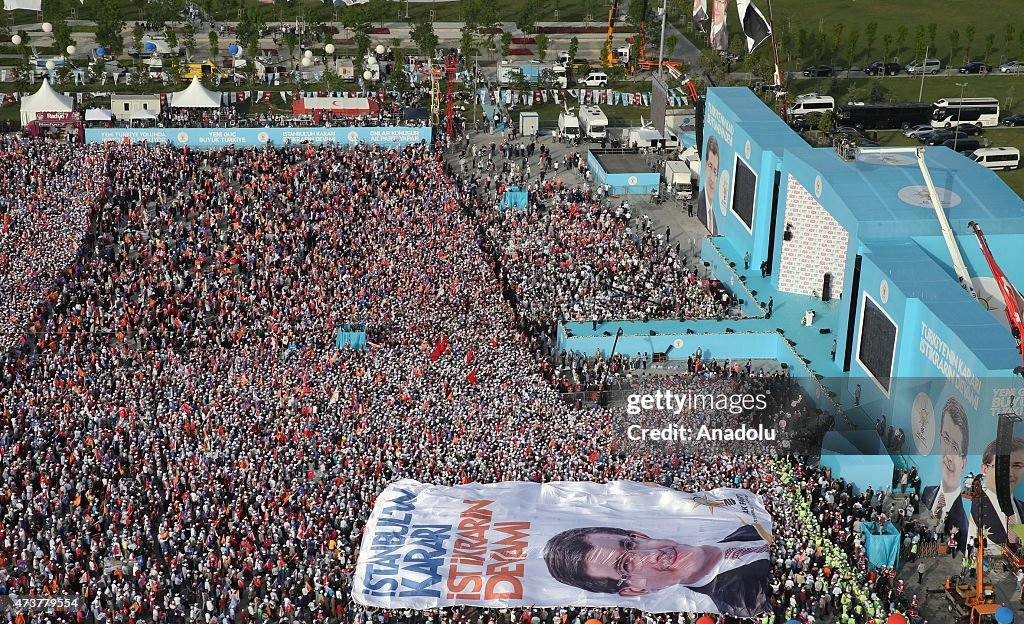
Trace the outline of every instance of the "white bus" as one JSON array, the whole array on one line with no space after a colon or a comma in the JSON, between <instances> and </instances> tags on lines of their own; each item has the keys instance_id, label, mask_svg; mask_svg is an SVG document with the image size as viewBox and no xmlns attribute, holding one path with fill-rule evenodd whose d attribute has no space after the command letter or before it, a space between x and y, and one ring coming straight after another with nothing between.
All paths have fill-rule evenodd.
<instances>
[{"instance_id":1,"label":"white bus","mask_svg":"<svg viewBox=\"0 0 1024 624\"><path fill-rule=\"evenodd\" d=\"M995 98L949 98L937 100L933 105L931 126L938 128L947 128L957 126L961 124L973 124L988 127L998 126L1000 110L999 101Z\"/></svg>"}]
</instances>

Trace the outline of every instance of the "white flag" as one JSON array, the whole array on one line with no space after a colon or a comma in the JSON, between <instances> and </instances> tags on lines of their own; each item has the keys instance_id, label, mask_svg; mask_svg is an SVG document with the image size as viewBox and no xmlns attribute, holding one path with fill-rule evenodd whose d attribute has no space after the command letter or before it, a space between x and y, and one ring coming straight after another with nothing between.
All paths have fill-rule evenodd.
<instances>
[{"instance_id":1,"label":"white flag","mask_svg":"<svg viewBox=\"0 0 1024 624\"><path fill-rule=\"evenodd\" d=\"M737 6L743 31L746 38L748 53L752 52L762 43L771 36L771 28L764 16L750 0L737 0Z\"/></svg>"}]
</instances>

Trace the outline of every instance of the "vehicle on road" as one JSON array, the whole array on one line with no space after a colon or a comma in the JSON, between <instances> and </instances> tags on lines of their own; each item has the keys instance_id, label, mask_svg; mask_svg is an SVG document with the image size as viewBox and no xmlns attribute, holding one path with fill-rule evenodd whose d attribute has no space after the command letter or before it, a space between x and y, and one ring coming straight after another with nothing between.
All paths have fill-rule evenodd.
<instances>
[{"instance_id":1,"label":"vehicle on road","mask_svg":"<svg viewBox=\"0 0 1024 624\"><path fill-rule=\"evenodd\" d=\"M901 71L902 67L899 63L884 63L881 61L877 61L864 67L862 70L865 74L872 76L882 75L885 76L897 75Z\"/></svg>"},{"instance_id":2,"label":"vehicle on road","mask_svg":"<svg viewBox=\"0 0 1024 624\"><path fill-rule=\"evenodd\" d=\"M980 142L975 138L957 138L955 139L948 139L942 143L940 145L956 151L960 153L966 153L975 151L981 148Z\"/></svg>"},{"instance_id":3,"label":"vehicle on road","mask_svg":"<svg viewBox=\"0 0 1024 624\"><path fill-rule=\"evenodd\" d=\"M1015 147L989 147L975 150L968 156L974 161L990 169L997 170L1012 170L1018 168L1020 164L1020 150Z\"/></svg>"},{"instance_id":4,"label":"vehicle on road","mask_svg":"<svg viewBox=\"0 0 1024 624\"><path fill-rule=\"evenodd\" d=\"M979 124L988 127L997 126L999 122L1000 104L997 98L946 98L938 100L933 103L932 126L948 128L965 123Z\"/></svg>"},{"instance_id":5,"label":"vehicle on road","mask_svg":"<svg viewBox=\"0 0 1024 624\"><path fill-rule=\"evenodd\" d=\"M588 87L606 87L608 82L608 77L606 73L599 71L591 71L586 77L579 81L580 85Z\"/></svg>"},{"instance_id":6,"label":"vehicle on road","mask_svg":"<svg viewBox=\"0 0 1024 624\"><path fill-rule=\"evenodd\" d=\"M1004 73L1024 73L1024 61L1014 60L1002 64L998 68L999 72Z\"/></svg>"},{"instance_id":7,"label":"vehicle on road","mask_svg":"<svg viewBox=\"0 0 1024 624\"><path fill-rule=\"evenodd\" d=\"M936 131L924 139L924 143L929 146L940 145L947 141L957 140L958 142L969 138L967 134L959 132Z\"/></svg>"},{"instance_id":8,"label":"vehicle on road","mask_svg":"<svg viewBox=\"0 0 1024 624\"><path fill-rule=\"evenodd\" d=\"M830 77L834 75L834 71L833 67L821 65L822 66L816 66L804 68L802 71L803 76L808 77Z\"/></svg>"},{"instance_id":9,"label":"vehicle on road","mask_svg":"<svg viewBox=\"0 0 1024 624\"><path fill-rule=\"evenodd\" d=\"M986 74L992 72L992 66L980 61L973 61L959 67L958 72L964 74Z\"/></svg>"},{"instance_id":10,"label":"vehicle on road","mask_svg":"<svg viewBox=\"0 0 1024 624\"><path fill-rule=\"evenodd\" d=\"M924 61L913 60L905 67L907 74L938 74L942 67L941 61L937 59L924 59Z\"/></svg>"},{"instance_id":11,"label":"vehicle on road","mask_svg":"<svg viewBox=\"0 0 1024 624\"><path fill-rule=\"evenodd\" d=\"M903 133L905 137L923 139L937 130L929 124L920 124L904 129Z\"/></svg>"},{"instance_id":12,"label":"vehicle on road","mask_svg":"<svg viewBox=\"0 0 1024 624\"><path fill-rule=\"evenodd\" d=\"M981 124L973 123L963 123L955 126L955 130L971 136L975 136L980 135L983 131L983 127Z\"/></svg>"},{"instance_id":13,"label":"vehicle on road","mask_svg":"<svg viewBox=\"0 0 1024 624\"><path fill-rule=\"evenodd\" d=\"M837 108L836 117L841 124L866 130L899 129L925 123L931 118L932 105L924 103L878 103L848 102Z\"/></svg>"},{"instance_id":14,"label":"vehicle on road","mask_svg":"<svg viewBox=\"0 0 1024 624\"><path fill-rule=\"evenodd\" d=\"M1018 126L1024 126L1024 113L1020 113L1018 114L1012 115L1002 120L1002 125L1011 127Z\"/></svg>"}]
</instances>

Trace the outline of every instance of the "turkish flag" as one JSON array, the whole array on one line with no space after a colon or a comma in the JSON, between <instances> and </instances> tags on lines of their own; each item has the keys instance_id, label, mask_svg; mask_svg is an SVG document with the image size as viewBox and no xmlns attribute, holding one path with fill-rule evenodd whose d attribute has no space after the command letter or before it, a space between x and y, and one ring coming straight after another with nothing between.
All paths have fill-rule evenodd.
<instances>
[{"instance_id":1,"label":"turkish flag","mask_svg":"<svg viewBox=\"0 0 1024 624\"><path fill-rule=\"evenodd\" d=\"M443 334L440 337L433 350L430 357L431 361L433 362L437 361L447 348L448 344L447 339Z\"/></svg>"},{"instance_id":2,"label":"turkish flag","mask_svg":"<svg viewBox=\"0 0 1024 624\"><path fill-rule=\"evenodd\" d=\"M477 378L475 369L468 374L467 380L471 383L476 384L477 382Z\"/></svg>"},{"instance_id":3,"label":"turkish flag","mask_svg":"<svg viewBox=\"0 0 1024 624\"><path fill-rule=\"evenodd\" d=\"M475 358L475 354L473 349L470 349L466 356L466 360L467 364L468 364L472 363Z\"/></svg>"}]
</instances>

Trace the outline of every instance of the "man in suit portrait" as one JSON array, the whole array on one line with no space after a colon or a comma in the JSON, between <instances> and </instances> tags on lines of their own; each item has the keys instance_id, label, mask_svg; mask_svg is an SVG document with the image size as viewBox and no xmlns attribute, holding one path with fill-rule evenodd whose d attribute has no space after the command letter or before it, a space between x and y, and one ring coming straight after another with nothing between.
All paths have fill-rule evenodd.
<instances>
[{"instance_id":1,"label":"man in suit portrait","mask_svg":"<svg viewBox=\"0 0 1024 624\"><path fill-rule=\"evenodd\" d=\"M559 582L595 593L614 593L624 597L637 597L681 586L710 598L721 613L736 617L753 617L764 613L769 607L767 584L770 569L769 544L754 525L745 525L715 543L696 546L665 539L658 539L639 532L609 527L589 527L566 530L552 537L545 546L544 556L549 572Z\"/></svg>"},{"instance_id":2,"label":"man in suit portrait","mask_svg":"<svg viewBox=\"0 0 1024 624\"><path fill-rule=\"evenodd\" d=\"M704 181L703 192L698 195L697 216L713 236L717 234L715 210L720 164L720 153L718 139L712 134L708 138L702 165L704 172Z\"/></svg>"},{"instance_id":3,"label":"man in suit portrait","mask_svg":"<svg viewBox=\"0 0 1024 624\"><path fill-rule=\"evenodd\" d=\"M925 487L922 493L922 505L931 512L937 523L947 531L954 527L958 529L956 537L958 551L964 552L967 546L969 521L964 507L962 493L962 480L967 461L967 452L969 440L969 427L966 413L961 403L955 397L950 397L946 402L941 412L940 435L940 463L942 478L940 484Z\"/></svg>"},{"instance_id":4,"label":"man in suit portrait","mask_svg":"<svg viewBox=\"0 0 1024 624\"><path fill-rule=\"evenodd\" d=\"M971 515L974 526L980 525L989 529L989 540L997 544L1015 543L1019 542L1017 534L1007 530L1008 524L1020 524L1024 515L1024 501L1012 497L1013 508L1008 517L999 506L995 470L996 456L998 441L994 440L985 448L982 458L983 490L982 496L974 499L971 506ZM1009 471L1009 490L1012 495L1024 473L1024 439L1015 437L1010 440Z\"/></svg>"}]
</instances>

